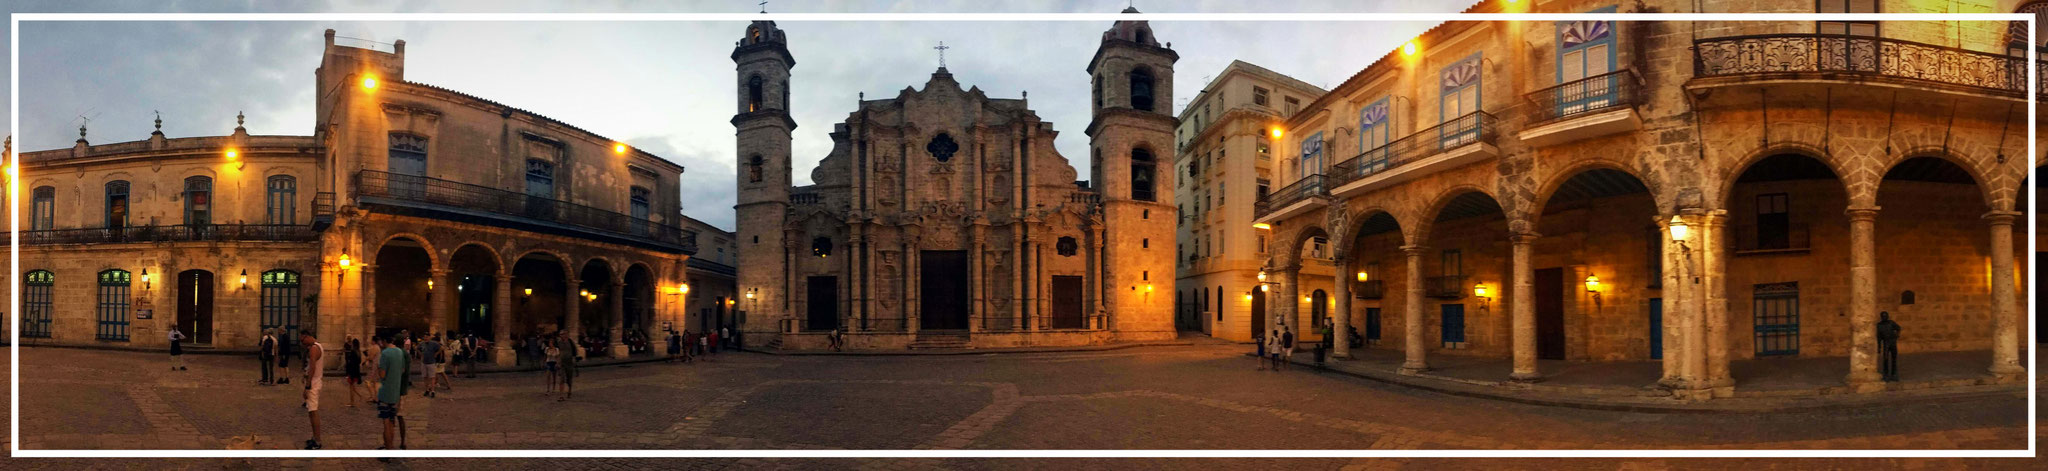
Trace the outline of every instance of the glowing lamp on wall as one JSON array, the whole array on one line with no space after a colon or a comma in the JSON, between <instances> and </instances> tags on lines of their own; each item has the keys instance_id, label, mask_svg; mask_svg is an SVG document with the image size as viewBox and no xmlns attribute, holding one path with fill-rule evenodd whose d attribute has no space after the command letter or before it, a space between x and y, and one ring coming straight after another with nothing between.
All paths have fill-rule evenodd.
<instances>
[{"instance_id":1,"label":"glowing lamp on wall","mask_svg":"<svg viewBox=\"0 0 2048 471\"><path fill-rule=\"evenodd\" d=\"M523 295L527 297L531 297L533 295L533 291L535 291L531 288L525 288L523 291Z\"/></svg>"},{"instance_id":2,"label":"glowing lamp on wall","mask_svg":"<svg viewBox=\"0 0 2048 471\"><path fill-rule=\"evenodd\" d=\"M1407 56L1412 56L1416 53L1417 49L1417 45L1412 41L1403 45L1401 49L1403 54Z\"/></svg>"},{"instance_id":3,"label":"glowing lamp on wall","mask_svg":"<svg viewBox=\"0 0 2048 471\"><path fill-rule=\"evenodd\" d=\"M1479 283L1474 285L1473 290L1474 296L1482 301L1482 309L1485 309L1490 306L1490 291L1485 283Z\"/></svg>"},{"instance_id":4,"label":"glowing lamp on wall","mask_svg":"<svg viewBox=\"0 0 2048 471\"><path fill-rule=\"evenodd\" d=\"M1274 127L1269 130L1269 135L1271 139L1281 139L1284 135L1284 130L1279 127Z\"/></svg>"},{"instance_id":5,"label":"glowing lamp on wall","mask_svg":"<svg viewBox=\"0 0 2048 471\"><path fill-rule=\"evenodd\" d=\"M1265 271L1261 271L1257 273L1256 278L1259 282L1263 283L1267 281L1268 277L1267 273Z\"/></svg>"},{"instance_id":6,"label":"glowing lamp on wall","mask_svg":"<svg viewBox=\"0 0 2048 471\"><path fill-rule=\"evenodd\" d=\"M613 146L613 150L615 154L624 154L628 149L626 145L622 143L615 143Z\"/></svg>"},{"instance_id":7,"label":"glowing lamp on wall","mask_svg":"<svg viewBox=\"0 0 2048 471\"><path fill-rule=\"evenodd\" d=\"M1586 291L1591 297L1596 307L1600 306L1602 302L1601 283L1597 276L1589 274L1584 281Z\"/></svg>"},{"instance_id":8,"label":"glowing lamp on wall","mask_svg":"<svg viewBox=\"0 0 2048 471\"><path fill-rule=\"evenodd\" d=\"M246 268L240 272L239 279L239 283L242 289L247 289L248 279Z\"/></svg>"},{"instance_id":9,"label":"glowing lamp on wall","mask_svg":"<svg viewBox=\"0 0 2048 471\"><path fill-rule=\"evenodd\" d=\"M1255 223L1252 227L1259 230L1271 230L1271 225L1267 223Z\"/></svg>"},{"instance_id":10,"label":"glowing lamp on wall","mask_svg":"<svg viewBox=\"0 0 2048 471\"><path fill-rule=\"evenodd\" d=\"M151 280L151 276L146 268L142 272L141 277L141 281L143 282L145 290L149 289Z\"/></svg>"},{"instance_id":11,"label":"glowing lamp on wall","mask_svg":"<svg viewBox=\"0 0 2048 471\"><path fill-rule=\"evenodd\" d=\"M378 79L373 76L366 76L361 81L361 87L366 90L374 90L378 85Z\"/></svg>"},{"instance_id":12,"label":"glowing lamp on wall","mask_svg":"<svg viewBox=\"0 0 2048 471\"><path fill-rule=\"evenodd\" d=\"M345 251L339 256L337 262L338 266L344 269L350 268L352 265L352 260Z\"/></svg>"},{"instance_id":13,"label":"glowing lamp on wall","mask_svg":"<svg viewBox=\"0 0 2048 471\"><path fill-rule=\"evenodd\" d=\"M1369 278L1367 272L1361 271L1356 273L1356 280L1359 282L1367 282Z\"/></svg>"}]
</instances>

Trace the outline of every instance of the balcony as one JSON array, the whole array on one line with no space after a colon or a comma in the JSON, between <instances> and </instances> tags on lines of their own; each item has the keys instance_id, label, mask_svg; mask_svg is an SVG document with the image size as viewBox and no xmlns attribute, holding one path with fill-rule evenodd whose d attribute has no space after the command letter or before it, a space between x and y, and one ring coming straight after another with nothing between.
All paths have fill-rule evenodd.
<instances>
[{"instance_id":1,"label":"balcony","mask_svg":"<svg viewBox=\"0 0 2048 471\"><path fill-rule=\"evenodd\" d=\"M323 231L335 221L335 192L317 192L313 200L311 229L315 231Z\"/></svg>"},{"instance_id":2,"label":"balcony","mask_svg":"<svg viewBox=\"0 0 2048 471\"><path fill-rule=\"evenodd\" d=\"M1362 282L1352 282L1351 290L1354 297L1358 299L1384 299L1384 282L1380 280L1371 280Z\"/></svg>"},{"instance_id":3,"label":"balcony","mask_svg":"<svg viewBox=\"0 0 2048 471\"><path fill-rule=\"evenodd\" d=\"M1772 34L1699 39L1694 41L1695 78L1738 77L1757 79L1846 81L1851 82L1890 82L1917 86L1986 93L2013 98L2024 98L2027 87L2025 58L1951 47L1875 37L1815 34Z\"/></svg>"},{"instance_id":4,"label":"balcony","mask_svg":"<svg viewBox=\"0 0 2048 471\"><path fill-rule=\"evenodd\" d=\"M1294 183L1272 192L1255 202L1254 211L1257 222L1266 223L1305 212L1321 205L1322 201L1318 197L1328 195L1326 175L1316 174L1306 176Z\"/></svg>"},{"instance_id":5,"label":"balcony","mask_svg":"<svg viewBox=\"0 0 2048 471\"><path fill-rule=\"evenodd\" d=\"M1547 146L1632 131L1641 128L1641 120L1634 108L1641 103L1642 80L1631 70L1625 69L1558 85L1526 95L1531 104L1531 120L1518 135L1519 139L1534 146Z\"/></svg>"},{"instance_id":6,"label":"balcony","mask_svg":"<svg viewBox=\"0 0 2048 471\"><path fill-rule=\"evenodd\" d=\"M794 192L790 195L790 203L795 206L815 206L821 204L821 200L820 195L813 190L805 190L800 188L798 191Z\"/></svg>"},{"instance_id":7,"label":"balcony","mask_svg":"<svg viewBox=\"0 0 2048 471\"><path fill-rule=\"evenodd\" d=\"M1462 275L1446 275L1425 278L1425 295L1430 298L1447 299L1461 299L1466 296L1465 283L1466 277Z\"/></svg>"},{"instance_id":8,"label":"balcony","mask_svg":"<svg viewBox=\"0 0 2048 471\"><path fill-rule=\"evenodd\" d=\"M695 232L619 213L563 201L453 181L363 169L354 176L355 195L361 205L406 214L554 234L643 247L673 253L694 254L697 250Z\"/></svg>"},{"instance_id":9,"label":"balcony","mask_svg":"<svg viewBox=\"0 0 2048 471\"><path fill-rule=\"evenodd\" d=\"M318 240L318 234L307 225L285 224L210 224L198 225L133 226L114 228L93 228L20 231L22 245L47 245L70 244L190 242L312 242Z\"/></svg>"},{"instance_id":10,"label":"balcony","mask_svg":"<svg viewBox=\"0 0 2048 471\"><path fill-rule=\"evenodd\" d=\"M1792 254L1811 252L1811 233L1808 225L1795 223L1778 230L1766 231L1754 224L1731 226L1734 243L1733 251L1737 255Z\"/></svg>"},{"instance_id":11,"label":"balcony","mask_svg":"<svg viewBox=\"0 0 2048 471\"><path fill-rule=\"evenodd\" d=\"M1349 197L1374 189L1386 187L1425 175L1482 161L1497 156L1499 151L1494 146L1497 123L1494 117L1484 112L1473 112L1399 139L1380 147L1369 150L1331 167L1331 183L1337 187L1330 193L1339 197Z\"/></svg>"}]
</instances>

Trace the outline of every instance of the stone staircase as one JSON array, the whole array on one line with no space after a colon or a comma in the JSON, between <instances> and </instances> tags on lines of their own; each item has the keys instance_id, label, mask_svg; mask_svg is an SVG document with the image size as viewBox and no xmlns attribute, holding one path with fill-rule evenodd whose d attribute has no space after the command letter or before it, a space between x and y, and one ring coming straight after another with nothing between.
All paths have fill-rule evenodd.
<instances>
[{"instance_id":1,"label":"stone staircase","mask_svg":"<svg viewBox=\"0 0 2048 471\"><path fill-rule=\"evenodd\" d=\"M971 336L967 331L951 330L919 331L915 340L908 345L909 349L917 350L928 349L971 349Z\"/></svg>"}]
</instances>

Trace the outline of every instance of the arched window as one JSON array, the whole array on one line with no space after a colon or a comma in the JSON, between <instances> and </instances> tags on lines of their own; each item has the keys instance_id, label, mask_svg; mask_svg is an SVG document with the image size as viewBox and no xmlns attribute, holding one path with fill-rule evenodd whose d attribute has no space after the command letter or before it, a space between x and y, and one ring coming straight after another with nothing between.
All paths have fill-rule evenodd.
<instances>
[{"instance_id":1,"label":"arched window","mask_svg":"<svg viewBox=\"0 0 2048 471\"><path fill-rule=\"evenodd\" d=\"M2009 23L2008 36L2008 54L2017 57L2024 57L2030 42L2028 36L2027 21L2014 21ZM2048 2L2036 1L2019 7L2015 12L2035 15L2037 24L2043 24L2043 29L2048 31ZM2048 53L2048 37L2036 38L2031 41L2032 45L2044 53ZM2022 71L2022 82L2024 79L2024 71Z\"/></svg>"},{"instance_id":2,"label":"arched window","mask_svg":"<svg viewBox=\"0 0 2048 471\"><path fill-rule=\"evenodd\" d=\"M764 109L763 94L764 80L758 76L751 76L748 81L748 100L746 112L755 112Z\"/></svg>"},{"instance_id":3,"label":"arched window","mask_svg":"<svg viewBox=\"0 0 2048 471\"><path fill-rule=\"evenodd\" d=\"M128 226L129 218L129 206L130 184L126 181L119 180L108 182L105 186L105 204L104 215L105 227L112 229L118 229Z\"/></svg>"},{"instance_id":4,"label":"arched window","mask_svg":"<svg viewBox=\"0 0 2048 471\"><path fill-rule=\"evenodd\" d=\"M300 326L301 294L300 276L297 272L279 269L264 272L261 276L261 311L260 328L265 329L281 329L286 338L294 338Z\"/></svg>"},{"instance_id":5,"label":"arched window","mask_svg":"<svg viewBox=\"0 0 2048 471\"><path fill-rule=\"evenodd\" d=\"M278 175L267 178L267 224L276 225L287 225L295 223L296 182L294 177L286 175Z\"/></svg>"},{"instance_id":6,"label":"arched window","mask_svg":"<svg viewBox=\"0 0 2048 471\"><path fill-rule=\"evenodd\" d=\"M1131 103L1132 108L1143 111L1154 111L1153 94L1154 80L1149 70L1144 68L1135 69L1129 76Z\"/></svg>"},{"instance_id":7,"label":"arched window","mask_svg":"<svg viewBox=\"0 0 2048 471\"><path fill-rule=\"evenodd\" d=\"M832 241L827 237L818 237L813 239L812 250L814 256L823 257L829 257L832 252Z\"/></svg>"},{"instance_id":8,"label":"arched window","mask_svg":"<svg viewBox=\"0 0 2048 471\"><path fill-rule=\"evenodd\" d=\"M27 273L22 282L22 318L21 336L29 338L49 338L51 334L50 324L52 320L54 273L46 270L35 270Z\"/></svg>"},{"instance_id":9,"label":"arched window","mask_svg":"<svg viewBox=\"0 0 2048 471\"><path fill-rule=\"evenodd\" d=\"M756 183L763 181L763 174L764 158L760 155L756 154L751 157L748 162L748 167L749 181Z\"/></svg>"},{"instance_id":10,"label":"arched window","mask_svg":"<svg viewBox=\"0 0 2048 471\"><path fill-rule=\"evenodd\" d=\"M1131 173L1132 199L1142 201L1156 201L1154 183L1155 163L1149 150L1140 148L1131 150Z\"/></svg>"},{"instance_id":11,"label":"arched window","mask_svg":"<svg viewBox=\"0 0 2048 471\"><path fill-rule=\"evenodd\" d=\"M1093 82L1093 106L1098 109L1102 107L1102 78L1098 75Z\"/></svg>"},{"instance_id":12,"label":"arched window","mask_svg":"<svg viewBox=\"0 0 2048 471\"><path fill-rule=\"evenodd\" d=\"M204 176L194 176L184 179L184 221L187 226L203 226L211 224L211 200L212 178Z\"/></svg>"},{"instance_id":13,"label":"arched window","mask_svg":"<svg viewBox=\"0 0 2048 471\"><path fill-rule=\"evenodd\" d=\"M118 341L129 341L128 333L131 274L125 270L111 269L99 272L96 302L96 318L97 322L95 338L99 340Z\"/></svg>"},{"instance_id":14,"label":"arched window","mask_svg":"<svg viewBox=\"0 0 2048 471\"><path fill-rule=\"evenodd\" d=\"M31 230L48 230L53 229L54 197L54 187L48 186L42 186L34 188L32 195Z\"/></svg>"},{"instance_id":15,"label":"arched window","mask_svg":"<svg viewBox=\"0 0 2048 471\"><path fill-rule=\"evenodd\" d=\"M749 44L755 44L760 43L763 39L762 31L757 27L749 27L748 34Z\"/></svg>"}]
</instances>

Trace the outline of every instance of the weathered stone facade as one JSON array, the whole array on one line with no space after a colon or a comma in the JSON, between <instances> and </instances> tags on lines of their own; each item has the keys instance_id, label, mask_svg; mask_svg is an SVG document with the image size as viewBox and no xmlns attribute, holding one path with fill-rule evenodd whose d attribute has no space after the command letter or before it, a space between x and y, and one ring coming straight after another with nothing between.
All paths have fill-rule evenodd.
<instances>
[{"instance_id":1,"label":"weathered stone facade","mask_svg":"<svg viewBox=\"0 0 2048 471\"><path fill-rule=\"evenodd\" d=\"M1150 37L1144 22L1120 22L1106 35L1091 71L1123 91L1106 98L1089 130L1095 150L1092 188L1053 146L1057 132L1028 108L1028 98L990 98L978 88L964 88L941 66L921 89L907 87L889 99L865 100L831 131L834 149L812 172L812 186L790 187L789 136L795 125L785 112L788 69L794 63L774 22L754 22L733 53L741 86L739 113L733 120L739 136L738 223L742 309L753 313L747 333L788 349L826 349L828 332L843 328L849 335L847 348L874 349L1071 345L1172 337L1170 298L1162 289L1171 275L1171 189L1149 155L1165 156L1173 118L1165 114L1174 54ZM1142 66L1139 100L1156 99L1159 106L1132 106L1130 75Z\"/></svg>"},{"instance_id":2,"label":"weathered stone facade","mask_svg":"<svg viewBox=\"0 0 2048 471\"><path fill-rule=\"evenodd\" d=\"M1664 386L1692 399L1729 395L1741 382L1728 372L1728 360L1780 356L1847 356L1849 386L1877 390L1874 325L1881 310L1905 326L1901 351L1989 350L1991 379L2019 378L2019 297L2013 244L2016 195L2026 171L2025 61L2009 57L2005 22L1890 22L1845 26L1866 37L1815 35L1832 24L1765 22L1446 22L1366 68L1284 124L1290 138L1322 135L1321 156L1296 143L1280 144L1283 168L1302 168L1259 209L1277 244L1266 270L1281 282L1273 299L1298 298L1299 246L1320 235L1335 242L1340 275L1376 264L1375 283L1338 284L1336 328L1366 330L1372 308L1384 337L1370 348L1402 349L1410 370L1427 370L1431 354L1511 357L1514 380L1540 380L1537 358L1593 361L1662 358ZM1695 11L1692 3L1559 2L1535 5L1486 2L1471 11ZM1705 11L1766 11L1750 2L1708 2ZM1277 321L1301 327L1307 319L1294 308L1275 313ZM1374 122L1368 108L1384 99L1391 119ZM2001 2L1980 11L2016 11L2020 2ZM1907 2L1879 2L1881 11L1910 10ZM1392 126L1391 139L1371 140L1377 126ZM1933 68L1929 60L1969 66Z\"/></svg>"},{"instance_id":3,"label":"weathered stone facade","mask_svg":"<svg viewBox=\"0 0 2048 471\"><path fill-rule=\"evenodd\" d=\"M181 323L201 348L252 349L262 328L313 329L329 345L403 328L419 335L468 331L497 343L496 362L512 363L514 339L559 332L590 337L622 356L627 331L654 336L661 325L690 326L684 300L685 262L694 251L696 235L676 226L684 221L675 196L682 167L584 130L509 106L404 79L404 41L378 49L338 46L330 29L317 79L319 114L313 136L249 136L240 127L230 136L151 140L92 146L82 136L74 148L24 154L23 179L49 195L28 206L36 223L24 233L23 261L41 304L26 307L24 320L43 323L50 343L162 348L170 323Z\"/></svg>"}]
</instances>

